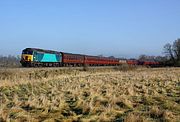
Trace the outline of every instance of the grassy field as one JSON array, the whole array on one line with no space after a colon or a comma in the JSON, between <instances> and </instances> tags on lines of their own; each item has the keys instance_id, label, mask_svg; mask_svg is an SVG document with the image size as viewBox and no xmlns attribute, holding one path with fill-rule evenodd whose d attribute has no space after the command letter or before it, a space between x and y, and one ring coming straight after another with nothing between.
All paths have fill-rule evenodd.
<instances>
[{"instance_id":1,"label":"grassy field","mask_svg":"<svg viewBox=\"0 0 180 122\"><path fill-rule=\"evenodd\" d=\"M55 68L25 69L0 69L0 121L28 121L37 122L41 121L48 122L53 122L64 121L68 122L75 121L90 122L99 121L132 122L145 122L152 121L159 122L163 121L168 122L176 122L180 121L180 68L142 68L127 70L123 70L119 68L79 69L68 68L64 69Z\"/></svg>"}]
</instances>

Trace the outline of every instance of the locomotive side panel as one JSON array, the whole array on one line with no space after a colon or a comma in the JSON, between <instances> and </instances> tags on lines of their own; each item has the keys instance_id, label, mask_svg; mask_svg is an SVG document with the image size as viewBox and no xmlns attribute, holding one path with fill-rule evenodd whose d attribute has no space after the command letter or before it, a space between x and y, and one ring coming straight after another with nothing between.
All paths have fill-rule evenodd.
<instances>
[{"instance_id":1,"label":"locomotive side panel","mask_svg":"<svg viewBox=\"0 0 180 122\"><path fill-rule=\"evenodd\" d=\"M33 54L34 58L34 61L39 62L62 62L62 58L61 54L54 54L39 52L34 52L34 56Z\"/></svg>"}]
</instances>

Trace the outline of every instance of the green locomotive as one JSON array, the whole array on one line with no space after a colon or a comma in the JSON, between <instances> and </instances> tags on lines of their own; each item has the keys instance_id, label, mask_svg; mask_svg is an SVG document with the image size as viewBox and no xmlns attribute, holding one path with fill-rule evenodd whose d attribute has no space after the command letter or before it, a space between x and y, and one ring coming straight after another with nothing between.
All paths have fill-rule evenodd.
<instances>
[{"instance_id":1,"label":"green locomotive","mask_svg":"<svg viewBox=\"0 0 180 122\"><path fill-rule=\"evenodd\" d=\"M61 53L56 51L46 50L34 48L27 48L23 50L22 53L21 61L20 61L22 65L22 66L27 67L33 67L48 66L61 66L62 64L62 55Z\"/></svg>"}]
</instances>

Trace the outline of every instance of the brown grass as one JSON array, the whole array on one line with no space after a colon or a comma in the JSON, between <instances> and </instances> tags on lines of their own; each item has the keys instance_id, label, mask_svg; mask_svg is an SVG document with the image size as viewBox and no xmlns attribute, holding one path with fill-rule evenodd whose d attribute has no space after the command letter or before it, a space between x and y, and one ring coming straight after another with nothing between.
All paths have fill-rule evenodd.
<instances>
[{"instance_id":1,"label":"brown grass","mask_svg":"<svg viewBox=\"0 0 180 122\"><path fill-rule=\"evenodd\" d=\"M180 120L180 68L169 68L152 69L143 68L134 70L122 71L118 71L113 68L101 69L89 69L85 72L80 69L65 69L51 68L47 69L41 68L43 69L11 69L1 70L0 73L0 121L30 121L34 122L45 121L49 122L60 121L80 121L84 122L91 121L115 121L136 122L159 121L176 121Z\"/></svg>"}]
</instances>

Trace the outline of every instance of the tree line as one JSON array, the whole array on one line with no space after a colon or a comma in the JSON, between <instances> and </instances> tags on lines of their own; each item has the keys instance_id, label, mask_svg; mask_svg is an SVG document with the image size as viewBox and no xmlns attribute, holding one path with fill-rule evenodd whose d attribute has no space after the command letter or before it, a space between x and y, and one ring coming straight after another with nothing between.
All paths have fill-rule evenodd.
<instances>
[{"instance_id":1,"label":"tree line","mask_svg":"<svg viewBox=\"0 0 180 122\"><path fill-rule=\"evenodd\" d=\"M167 66L180 66L180 39L178 39L176 40L172 43L173 44L169 43L165 44L163 48L163 52L164 56L155 56L141 55L139 56L138 60L145 61L157 61L161 63L162 65Z\"/></svg>"},{"instance_id":2,"label":"tree line","mask_svg":"<svg viewBox=\"0 0 180 122\"><path fill-rule=\"evenodd\" d=\"M0 67L20 67L21 66L20 63L20 56L14 56L10 55L8 56L4 56L0 55Z\"/></svg>"}]
</instances>

